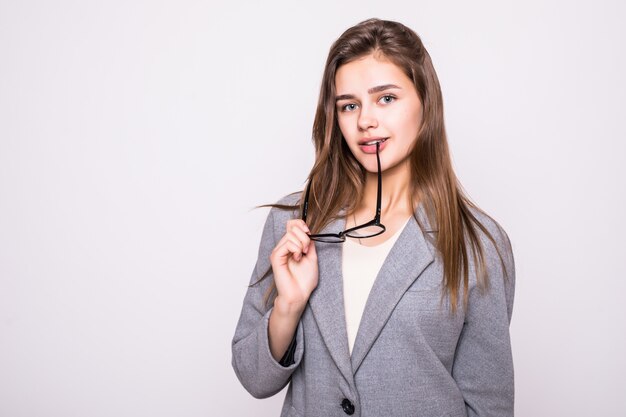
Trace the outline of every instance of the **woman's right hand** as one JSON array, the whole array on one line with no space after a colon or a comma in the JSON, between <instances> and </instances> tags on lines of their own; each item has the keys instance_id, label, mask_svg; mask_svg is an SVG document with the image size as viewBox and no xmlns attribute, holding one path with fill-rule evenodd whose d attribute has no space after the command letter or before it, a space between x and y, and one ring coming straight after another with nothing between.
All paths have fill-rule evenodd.
<instances>
[{"instance_id":1,"label":"woman's right hand","mask_svg":"<svg viewBox=\"0 0 626 417\"><path fill-rule=\"evenodd\" d=\"M293 310L303 311L310 295L317 285L318 281L318 265L315 244L307 234L309 230L305 222L300 219L287 220L286 232L271 253L270 258L278 294L275 301L275 306L278 302L282 307Z\"/></svg>"}]
</instances>

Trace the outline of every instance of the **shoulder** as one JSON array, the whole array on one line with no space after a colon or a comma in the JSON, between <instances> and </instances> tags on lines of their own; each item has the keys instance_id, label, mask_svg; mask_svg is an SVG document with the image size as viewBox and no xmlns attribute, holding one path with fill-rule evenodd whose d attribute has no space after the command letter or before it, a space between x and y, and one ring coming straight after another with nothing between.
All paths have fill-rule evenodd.
<instances>
[{"instance_id":1,"label":"shoulder","mask_svg":"<svg viewBox=\"0 0 626 417\"><path fill-rule=\"evenodd\" d=\"M516 280L515 263L511 242L507 233L503 227L492 217L482 210L476 207L471 207L470 210L475 219L484 229L483 231L480 227L475 227L482 246L487 276L487 287L490 288L490 293L501 300L500 306L505 304L509 322L511 319ZM485 233L485 229L489 233L490 237Z\"/></svg>"},{"instance_id":2,"label":"shoulder","mask_svg":"<svg viewBox=\"0 0 626 417\"><path fill-rule=\"evenodd\" d=\"M485 264L489 278L489 285L502 288L506 296L510 316L514 291L515 279L515 264L512 245L508 235L504 228L491 216L481 209L472 206L470 210L475 219L482 227L475 227L478 236L483 250Z\"/></svg>"},{"instance_id":3,"label":"shoulder","mask_svg":"<svg viewBox=\"0 0 626 417\"><path fill-rule=\"evenodd\" d=\"M286 223L288 220L300 217L300 197L303 191L298 191L286 195L282 197L272 206L268 215L268 223L271 223L275 236L281 236L284 234Z\"/></svg>"},{"instance_id":4,"label":"shoulder","mask_svg":"<svg viewBox=\"0 0 626 417\"><path fill-rule=\"evenodd\" d=\"M262 276L270 265L269 259L269 255L278 242L285 233L286 229L286 224L289 219L294 218L299 214L298 204L301 191L285 195L276 202L272 204L267 204L256 207L271 207L264 224L259 247L259 261L257 265L257 272ZM295 206L292 209L286 208L286 206Z\"/></svg>"},{"instance_id":5,"label":"shoulder","mask_svg":"<svg viewBox=\"0 0 626 417\"><path fill-rule=\"evenodd\" d=\"M301 194L302 194L302 191L297 191L292 193L291 193L284 196L277 201L276 204L289 205L294 205L299 203Z\"/></svg>"},{"instance_id":6,"label":"shoulder","mask_svg":"<svg viewBox=\"0 0 626 417\"><path fill-rule=\"evenodd\" d=\"M469 206L469 211L476 220L476 221L481 227L476 228L476 231L484 244L490 242L492 247L494 242L498 250L511 251L511 243L508 235L503 226L487 213L483 210L475 206ZM491 237L496 241L491 243L491 241L485 232L488 232Z\"/></svg>"}]
</instances>

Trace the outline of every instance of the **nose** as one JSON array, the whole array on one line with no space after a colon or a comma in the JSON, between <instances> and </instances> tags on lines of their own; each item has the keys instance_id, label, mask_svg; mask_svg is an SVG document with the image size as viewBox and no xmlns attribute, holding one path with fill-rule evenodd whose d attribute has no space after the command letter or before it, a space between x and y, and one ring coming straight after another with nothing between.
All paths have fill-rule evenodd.
<instances>
[{"instance_id":1,"label":"nose","mask_svg":"<svg viewBox=\"0 0 626 417\"><path fill-rule=\"evenodd\" d=\"M362 106L361 110L357 121L359 130L364 131L368 130L370 128L377 128L377 120L373 111L369 106Z\"/></svg>"}]
</instances>

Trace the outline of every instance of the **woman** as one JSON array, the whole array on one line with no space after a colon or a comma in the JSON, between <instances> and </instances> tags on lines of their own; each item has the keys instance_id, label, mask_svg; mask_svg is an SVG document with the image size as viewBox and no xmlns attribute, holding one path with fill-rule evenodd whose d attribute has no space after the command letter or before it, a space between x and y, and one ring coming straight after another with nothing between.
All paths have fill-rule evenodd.
<instances>
[{"instance_id":1,"label":"woman","mask_svg":"<svg viewBox=\"0 0 626 417\"><path fill-rule=\"evenodd\" d=\"M332 45L325 68L313 130L316 159L308 179L307 190L286 196L272 207L264 227L257 261L232 343L232 364L242 385L257 399L272 396L290 382L281 416L513 416L513 370L509 331L514 291L514 262L510 243L504 229L466 198L453 172L444 129L442 94L432 62L419 37L412 30L396 22L371 19L350 28Z\"/></svg>"}]
</instances>

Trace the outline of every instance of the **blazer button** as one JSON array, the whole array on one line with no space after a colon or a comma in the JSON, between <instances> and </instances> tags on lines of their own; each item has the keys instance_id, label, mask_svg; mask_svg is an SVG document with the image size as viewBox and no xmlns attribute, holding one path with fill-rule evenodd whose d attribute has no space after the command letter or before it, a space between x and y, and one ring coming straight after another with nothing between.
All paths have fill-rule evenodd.
<instances>
[{"instance_id":1,"label":"blazer button","mask_svg":"<svg viewBox=\"0 0 626 417\"><path fill-rule=\"evenodd\" d=\"M349 415L350 415L354 414L355 408L353 404L349 399L345 398L344 398L341 404L342 407L344 412Z\"/></svg>"}]
</instances>

